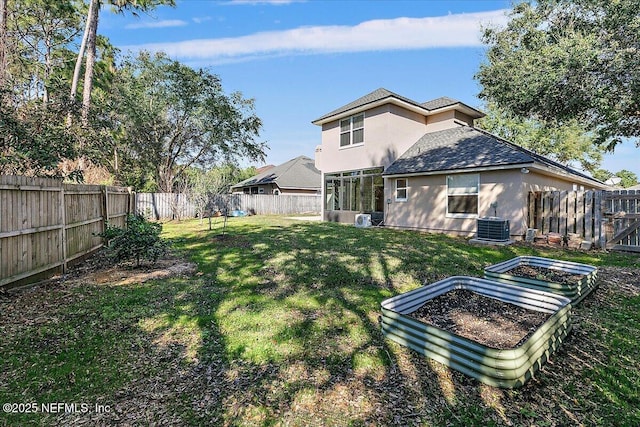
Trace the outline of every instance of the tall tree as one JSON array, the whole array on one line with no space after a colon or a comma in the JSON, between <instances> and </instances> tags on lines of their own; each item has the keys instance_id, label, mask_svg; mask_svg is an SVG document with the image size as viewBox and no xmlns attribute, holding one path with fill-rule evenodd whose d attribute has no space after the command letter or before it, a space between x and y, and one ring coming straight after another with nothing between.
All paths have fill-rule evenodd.
<instances>
[{"instance_id":1,"label":"tall tree","mask_svg":"<svg viewBox=\"0 0 640 427\"><path fill-rule=\"evenodd\" d=\"M0 0L0 90L4 89L5 84L6 80L7 66L7 42L8 44L7 35L7 0Z\"/></svg>"},{"instance_id":2,"label":"tall tree","mask_svg":"<svg viewBox=\"0 0 640 427\"><path fill-rule=\"evenodd\" d=\"M53 2L46 0L15 0L12 12L12 31L17 40L13 63L17 65L13 68L20 74L16 80L20 79L28 85L28 90L23 90L22 98L26 101L38 99L46 106L49 101L53 84L52 79L54 75L58 75L67 68L66 64L69 59L69 51L67 47L79 32L80 18L71 0L60 0Z\"/></svg>"},{"instance_id":3,"label":"tall tree","mask_svg":"<svg viewBox=\"0 0 640 427\"><path fill-rule=\"evenodd\" d=\"M127 60L118 74L111 105L105 109L115 113L114 148L119 154L120 167L123 171L136 168L142 172L151 171L161 192L172 192L175 183L183 178L190 167L201 167L207 169L221 162L229 162L242 158L260 160L264 159L266 144L256 141L261 127L261 120L255 115L253 100L244 98L240 93L226 94L218 77L205 70L195 70L160 54L153 56L144 52L137 57Z\"/></svg>"},{"instance_id":4,"label":"tall tree","mask_svg":"<svg viewBox=\"0 0 640 427\"><path fill-rule=\"evenodd\" d=\"M483 109L487 115L478 121L478 126L534 152L554 159L563 164L573 166L577 164L581 169L592 172L598 168L603 158L604 150L594 143L594 135L586 130L577 120L571 120L562 125L553 125L534 119L513 115L491 103Z\"/></svg>"},{"instance_id":5,"label":"tall tree","mask_svg":"<svg viewBox=\"0 0 640 427\"><path fill-rule=\"evenodd\" d=\"M515 5L505 28L487 28L482 39L489 46L486 63L482 64L476 77L482 86L480 97L499 106L516 115L562 124L575 120L594 133L597 142L612 150L623 138L640 138L640 25L637 0L540 0L522 2Z\"/></svg>"},{"instance_id":6,"label":"tall tree","mask_svg":"<svg viewBox=\"0 0 640 427\"><path fill-rule=\"evenodd\" d=\"M95 61L97 32L99 20L99 12L103 3L102 0L90 0L87 17L85 31L80 49L72 83L72 89L71 96L74 100L77 94L73 89L77 89L79 77L79 67L82 62L80 58L86 53L84 83L83 87L82 114L83 121L86 123L88 119L89 110L91 103L91 94L93 86L93 77ZM175 6L175 0L105 0L112 5L116 13L122 13L126 11L131 11L135 16L139 12L146 12L160 5L166 5Z\"/></svg>"}]
</instances>

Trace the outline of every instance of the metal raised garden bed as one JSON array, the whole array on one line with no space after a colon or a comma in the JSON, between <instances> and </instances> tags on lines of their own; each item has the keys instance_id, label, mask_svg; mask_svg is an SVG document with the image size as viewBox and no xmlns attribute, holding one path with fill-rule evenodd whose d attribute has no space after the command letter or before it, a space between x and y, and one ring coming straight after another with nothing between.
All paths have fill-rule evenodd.
<instances>
[{"instance_id":1,"label":"metal raised garden bed","mask_svg":"<svg viewBox=\"0 0 640 427\"><path fill-rule=\"evenodd\" d=\"M559 346L571 329L571 305L569 299L551 293L527 289L472 277L454 276L400 295L387 299L381 303L382 313L381 321L383 334L390 339L489 385L505 388L515 388L524 385ZM495 349L443 329L429 325L409 316L428 301L454 289L465 289L481 295L532 310L550 314L549 318L522 344L516 347L507 349Z\"/></svg>"},{"instance_id":2,"label":"metal raised garden bed","mask_svg":"<svg viewBox=\"0 0 640 427\"><path fill-rule=\"evenodd\" d=\"M572 303L576 304L583 300L597 285L597 268L589 265L547 258L528 256L520 256L504 262L490 266L485 269L485 278L509 284L555 293L571 299ZM582 278L571 283L557 283L543 280L517 276L509 273L510 270L523 265L546 268L572 274L584 275Z\"/></svg>"}]
</instances>

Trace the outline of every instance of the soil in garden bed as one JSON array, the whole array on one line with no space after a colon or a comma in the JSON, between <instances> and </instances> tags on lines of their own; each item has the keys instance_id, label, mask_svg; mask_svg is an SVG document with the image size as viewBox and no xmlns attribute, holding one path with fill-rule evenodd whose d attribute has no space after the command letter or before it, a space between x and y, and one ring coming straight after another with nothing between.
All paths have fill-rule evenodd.
<instances>
[{"instance_id":1,"label":"soil in garden bed","mask_svg":"<svg viewBox=\"0 0 640 427\"><path fill-rule=\"evenodd\" d=\"M550 314L526 309L519 306L484 296L468 290L452 290L428 301L421 307L409 315L423 322L475 341L483 345L497 349L507 349L517 347L523 343L549 318Z\"/></svg>"},{"instance_id":2,"label":"soil in garden bed","mask_svg":"<svg viewBox=\"0 0 640 427\"><path fill-rule=\"evenodd\" d=\"M505 272L505 274L537 280L562 284L576 284L585 276L580 274L575 274L564 271L535 266L525 265L521 265Z\"/></svg>"}]
</instances>

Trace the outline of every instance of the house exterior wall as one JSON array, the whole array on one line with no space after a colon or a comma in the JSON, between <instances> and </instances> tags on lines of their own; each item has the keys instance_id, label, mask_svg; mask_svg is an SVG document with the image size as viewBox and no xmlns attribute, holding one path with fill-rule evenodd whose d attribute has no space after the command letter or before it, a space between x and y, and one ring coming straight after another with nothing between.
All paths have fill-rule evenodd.
<instances>
[{"instance_id":1,"label":"house exterior wall","mask_svg":"<svg viewBox=\"0 0 640 427\"><path fill-rule=\"evenodd\" d=\"M408 193L406 201L395 201L395 178L385 178L385 199L392 201L387 206L385 225L392 227L417 229L471 237L476 234L476 217L457 218L447 214L447 197L446 174L408 177ZM520 238L526 233L528 216L528 195L530 191L557 190L573 190L575 185L572 181L536 173L532 170L525 174L519 169L514 169L478 172L480 184L478 199L478 217L496 216L510 220L510 233L513 238ZM497 203L495 210L491 205Z\"/></svg>"},{"instance_id":2,"label":"house exterior wall","mask_svg":"<svg viewBox=\"0 0 640 427\"><path fill-rule=\"evenodd\" d=\"M424 116L414 113L391 104L386 104L365 112L364 127L364 143L356 146L339 147L340 135L339 119L322 125L322 141L321 150L316 152L316 167L325 173L362 169L380 166L386 167L418 140L426 131L426 121Z\"/></svg>"},{"instance_id":3,"label":"house exterior wall","mask_svg":"<svg viewBox=\"0 0 640 427\"><path fill-rule=\"evenodd\" d=\"M433 115L427 117L427 132L433 132L451 128L454 127L459 126L459 121L472 127L474 122L472 118L456 110L452 110Z\"/></svg>"},{"instance_id":4,"label":"house exterior wall","mask_svg":"<svg viewBox=\"0 0 640 427\"><path fill-rule=\"evenodd\" d=\"M323 195L326 174L380 167L386 168L426 133L458 126L460 121L473 125L473 119L465 114L453 110L430 116L426 116L408 110L394 104L385 104L365 112L364 127L364 143L356 146L340 147L340 119L322 125L322 144L316 148L315 158L316 168L322 171ZM324 219L330 221L353 223L355 216L361 211L326 211L324 202L322 214Z\"/></svg>"}]
</instances>

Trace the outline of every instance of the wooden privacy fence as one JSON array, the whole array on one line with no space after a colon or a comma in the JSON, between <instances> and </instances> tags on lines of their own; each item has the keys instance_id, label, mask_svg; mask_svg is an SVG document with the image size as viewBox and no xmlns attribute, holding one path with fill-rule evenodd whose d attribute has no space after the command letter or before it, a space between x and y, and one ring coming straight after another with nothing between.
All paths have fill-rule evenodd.
<instances>
[{"instance_id":1,"label":"wooden privacy fence","mask_svg":"<svg viewBox=\"0 0 640 427\"><path fill-rule=\"evenodd\" d=\"M141 214L145 215L146 217L158 220L163 219L173 219L192 218L196 216L196 207L191 202L186 194L172 193L136 193L136 211Z\"/></svg>"},{"instance_id":2,"label":"wooden privacy fence","mask_svg":"<svg viewBox=\"0 0 640 427\"><path fill-rule=\"evenodd\" d=\"M25 177L19 176L0 176L0 289L18 286L64 271L67 265L102 247L102 239L95 235L105 230L107 220L111 225L122 227L126 224L126 215L132 211L133 203L131 190L125 188L91 185L63 184L59 179Z\"/></svg>"},{"instance_id":3,"label":"wooden privacy fence","mask_svg":"<svg viewBox=\"0 0 640 427\"><path fill-rule=\"evenodd\" d=\"M622 190L614 192L604 192L602 199L603 214L606 220L605 225L607 239L606 244L608 248L638 252L640 252L640 190Z\"/></svg>"},{"instance_id":4,"label":"wooden privacy fence","mask_svg":"<svg viewBox=\"0 0 640 427\"><path fill-rule=\"evenodd\" d=\"M264 195L230 194L228 195L217 195L213 197L209 204L208 210L240 210L250 212L254 214L265 214L283 215L307 213L321 213L321 195ZM185 194L165 193L137 193L136 198L136 208L138 212L155 219L171 219L192 218L196 216L196 207Z\"/></svg>"},{"instance_id":5,"label":"wooden privacy fence","mask_svg":"<svg viewBox=\"0 0 640 427\"><path fill-rule=\"evenodd\" d=\"M265 214L282 215L312 213L316 213L320 214L322 197L318 195L268 195L232 194L225 197L228 202L228 209L233 210L241 210L250 212L254 214Z\"/></svg>"},{"instance_id":6,"label":"wooden privacy fence","mask_svg":"<svg viewBox=\"0 0 640 427\"><path fill-rule=\"evenodd\" d=\"M564 236L571 234L578 234L585 240L592 242L595 247L636 251L640 251L640 191L628 190L618 190L614 191L555 191L529 192L529 206L528 227L537 229L539 234L557 233Z\"/></svg>"}]
</instances>

